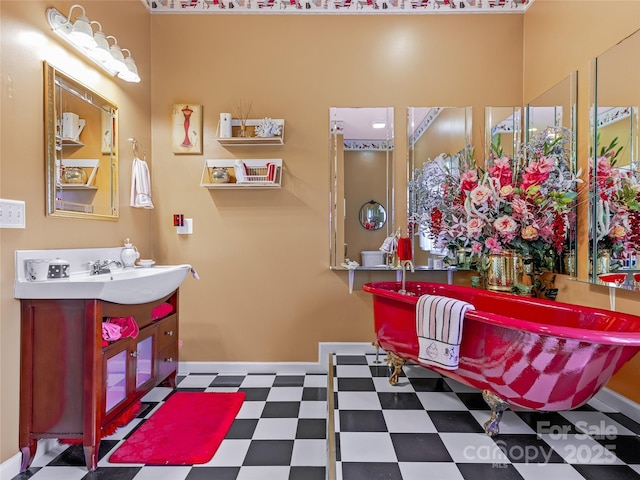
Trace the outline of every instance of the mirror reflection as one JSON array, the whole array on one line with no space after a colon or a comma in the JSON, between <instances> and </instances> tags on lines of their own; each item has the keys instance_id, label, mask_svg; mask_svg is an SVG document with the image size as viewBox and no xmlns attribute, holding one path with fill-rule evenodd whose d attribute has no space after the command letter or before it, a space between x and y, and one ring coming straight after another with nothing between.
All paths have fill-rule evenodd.
<instances>
[{"instance_id":1,"label":"mirror reflection","mask_svg":"<svg viewBox=\"0 0 640 480\"><path fill-rule=\"evenodd\" d=\"M472 127L472 107L409 107L407 124L409 169L411 173L409 189L409 206L408 219L416 216L421 211L415 188L411 188L411 184L419 180L425 165L435 162L440 166L442 172L457 173L460 165L468 158L471 149ZM447 253L443 246L436 245L434 236L424 227L425 223L416 219L415 225L422 225L413 229L413 249L414 266L432 268L443 265L442 261ZM435 182L433 188L437 189L440 182Z\"/></svg>"},{"instance_id":2,"label":"mirror reflection","mask_svg":"<svg viewBox=\"0 0 640 480\"><path fill-rule=\"evenodd\" d=\"M47 215L118 219L117 179L117 107L113 103L45 62L45 100L47 175L46 181Z\"/></svg>"},{"instance_id":3,"label":"mirror reflection","mask_svg":"<svg viewBox=\"0 0 640 480\"><path fill-rule=\"evenodd\" d=\"M386 210L382 205L372 199L360 208L360 213L359 218L361 226L368 230L377 230L383 227L386 222Z\"/></svg>"},{"instance_id":4,"label":"mirror reflection","mask_svg":"<svg viewBox=\"0 0 640 480\"><path fill-rule=\"evenodd\" d=\"M640 103L640 58L637 54L640 49L640 30L594 59L595 76L593 118L592 122L590 180L590 208L591 212L590 235L589 277L592 282L617 287L640 290L638 255L640 247L640 178L638 152L638 107Z\"/></svg>"},{"instance_id":5,"label":"mirror reflection","mask_svg":"<svg viewBox=\"0 0 640 480\"><path fill-rule=\"evenodd\" d=\"M518 150L521 144L522 139L521 135L522 127L522 108L517 106L509 107L485 107L485 159L490 159L492 156L492 145L499 144L503 154L512 158Z\"/></svg>"},{"instance_id":6,"label":"mirror reflection","mask_svg":"<svg viewBox=\"0 0 640 480\"><path fill-rule=\"evenodd\" d=\"M387 260L379 250L385 240L394 231L393 182L394 146L393 137L393 107L330 107L330 199L331 203L330 218L330 265L332 269L344 269L345 262L356 261L363 268L384 266Z\"/></svg>"},{"instance_id":7,"label":"mirror reflection","mask_svg":"<svg viewBox=\"0 0 640 480\"><path fill-rule=\"evenodd\" d=\"M551 136L564 135L567 141L559 144L566 150L566 155L558 155L557 159L565 161L560 166L559 172L567 178L571 178L576 172L576 138L577 122L576 117L577 95L577 71L568 76L540 95L529 102L525 107L525 141L530 142L537 136L544 134ZM568 217L568 222L566 236L566 243L562 260L554 267L556 272L575 276L576 272L577 250L577 218L575 214ZM555 137L549 139L555 141Z\"/></svg>"}]
</instances>

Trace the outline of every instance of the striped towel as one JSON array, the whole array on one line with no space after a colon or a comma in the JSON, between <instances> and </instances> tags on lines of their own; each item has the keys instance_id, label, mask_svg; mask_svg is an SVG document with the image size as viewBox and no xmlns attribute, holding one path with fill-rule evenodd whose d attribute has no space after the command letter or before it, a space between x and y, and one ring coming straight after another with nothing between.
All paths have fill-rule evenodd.
<instances>
[{"instance_id":1,"label":"striped towel","mask_svg":"<svg viewBox=\"0 0 640 480\"><path fill-rule=\"evenodd\" d=\"M463 301L441 296L429 295L422 295L418 300L416 307L416 325L419 347L419 359L427 364L450 370L458 369L459 353L459 347L461 342L463 326L463 319L466 311L474 309L473 305Z\"/></svg>"}]
</instances>

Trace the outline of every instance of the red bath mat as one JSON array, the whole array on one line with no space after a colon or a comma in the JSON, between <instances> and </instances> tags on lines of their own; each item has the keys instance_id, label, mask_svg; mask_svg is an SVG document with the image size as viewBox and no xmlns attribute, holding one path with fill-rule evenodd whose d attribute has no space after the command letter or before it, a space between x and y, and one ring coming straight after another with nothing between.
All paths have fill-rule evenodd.
<instances>
[{"instance_id":1,"label":"red bath mat","mask_svg":"<svg viewBox=\"0 0 640 480\"><path fill-rule=\"evenodd\" d=\"M244 392L177 392L170 396L165 403L128 438L109 458L109 462L118 463L139 463L159 465L186 465L206 463L212 458L231 426L246 396Z\"/></svg>"}]
</instances>

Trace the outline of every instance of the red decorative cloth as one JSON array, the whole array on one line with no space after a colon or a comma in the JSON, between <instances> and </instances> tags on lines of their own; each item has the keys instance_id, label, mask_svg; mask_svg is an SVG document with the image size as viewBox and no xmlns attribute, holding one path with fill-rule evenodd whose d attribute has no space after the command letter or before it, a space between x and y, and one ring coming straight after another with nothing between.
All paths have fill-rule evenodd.
<instances>
[{"instance_id":1,"label":"red decorative cloth","mask_svg":"<svg viewBox=\"0 0 640 480\"><path fill-rule=\"evenodd\" d=\"M119 326L121 330L121 337L127 337L136 338L139 332L139 328L133 316L127 317L113 317L108 320L109 323Z\"/></svg>"}]
</instances>

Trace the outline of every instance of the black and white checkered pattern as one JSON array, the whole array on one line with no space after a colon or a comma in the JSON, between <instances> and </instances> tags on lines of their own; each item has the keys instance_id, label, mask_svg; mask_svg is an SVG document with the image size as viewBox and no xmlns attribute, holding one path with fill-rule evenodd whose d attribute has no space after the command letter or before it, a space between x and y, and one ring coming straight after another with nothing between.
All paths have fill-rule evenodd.
<instances>
[{"instance_id":1,"label":"black and white checkered pattern","mask_svg":"<svg viewBox=\"0 0 640 480\"><path fill-rule=\"evenodd\" d=\"M225 439L209 463L195 466L158 466L109 464L109 455L138 426L156 410L172 391L160 386L144 397L144 408L138 418L101 442L97 476L88 474L81 447L56 444L46 453L40 448L31 468L15 479L52 480L275 480L362 480L378 479L429 480L515 479L576 480L640 479L640 424L595 398L579 410L558 413L504 412L499 435L492 439L483 432L482 426L489 416L489 411L479 392L419 366L406 364L396 387L388 383L389 368L374 355L333 356L331 375L266 375L191 374L178 379L180 391L244 391L248 396ZM327 381L331 381L333 394L327 403ZM332 425L336 433L327 441L327 427ZM327 418L328 403L333 407Z\"/></svg>"},{"instance_id":2,"label":"black and white checkered pattern","mask_svg":"<svg viewBox=\"0 0 640 480\"><path fill-rule=\"evenodd\" d=\"M388 383L389 370L385 363L376 363L376 357L371 355L356 356L334 356L333 374L336 476L339 480L363 480L373 478L401 480L445 479L449 480L496 479L552 480L605 479L640 479L640 425L597 399L577 410L557 413L523 412L505 411L500 427L500 434L492 439L484 433L483 426L491 414L480 392L417 365L406 364L397 385L393 386Z\"/></svg>"},{"instance_id":3,"label":"black and white checkered pattern","mask_svg":"<svg viewBox=\"0 0 640 480\"><path fill-rule=\"evenodd\" d=\"M101 480L248 480L259 479L282 480L325 480L327 470L327 375L293 375L255 374L243 375L191 374L178 379L178 391L242 391L246 393L246 399L228 433L209 463L191 466L153 466L108 463L108 458L132 431L148 418L172 392L171 388L157 387L143 398L143 410L136 419L101 442L98 466L98 477L87 474L82 447L57 444L43 456L39 450L30 469L15 479L52 480L87 480L97 478Z\"/></svg>"}]
</instances>

